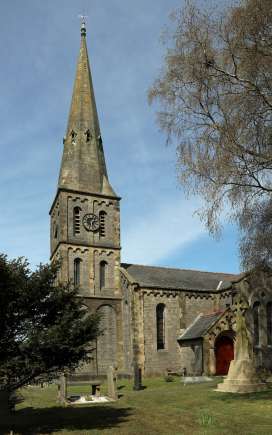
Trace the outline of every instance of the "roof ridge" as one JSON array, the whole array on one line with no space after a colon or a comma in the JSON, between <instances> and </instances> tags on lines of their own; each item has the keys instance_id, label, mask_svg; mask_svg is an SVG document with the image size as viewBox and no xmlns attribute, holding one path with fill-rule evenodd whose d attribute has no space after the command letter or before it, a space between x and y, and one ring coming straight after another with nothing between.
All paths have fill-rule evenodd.
<instances>
[{"instance_id":1,"label":"roof ridge","mask_svg":"<svg viewBox=\"0 0 272 435\"><path fill-rule=\"evenodd\" d=\"M241 275L236 273L220 272L213 272L196 269L188 269L176 268L164 266L145 265L141 264L130 263L126 263L122 262L121 264L129 266L136 266L150 268L156 268L172 270L184 271L197 272L205 273L210 274L218 274L232 276L238 276Z\"/></svg>"},{"instance_id":2,"label":"roof ridge","mask_svg":"<svg viewBox=\"0 0 272 435\"><path fill-rule=\"evenodd\" d=\"M213 311L215 312L204 314L206 313L202 313L202 317L209 317L222 314L224 311L225 310L216 310L218 311Z\"/></svg>"}]
</instances>

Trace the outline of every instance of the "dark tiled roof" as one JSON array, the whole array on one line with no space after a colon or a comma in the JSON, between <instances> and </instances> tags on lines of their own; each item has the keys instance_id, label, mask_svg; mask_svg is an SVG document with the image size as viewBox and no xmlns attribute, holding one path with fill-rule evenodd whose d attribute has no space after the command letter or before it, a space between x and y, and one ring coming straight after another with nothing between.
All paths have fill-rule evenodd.
<instances>
[{"instance_id":1,"label":"dark tiled roof","mask_svg":"<svg viewBox=\"0 0 272 435\"><path fill-rule=\"evenodd\" d=\"M216 291L221 281L220 290L226 288L230 285L231 281L236 279L237 275L199 271L195 270L177 269L162 267L158 267L138 265L122 263L122 266L129 274L141 287L162 288L171 289L207 291Z\"/></svg>"},{"instance_id":2,"label":"dark tiled roof","mask_svg":"<svg viewBox=\"0 0 272 435\"><path fill-rule=\"evenodd\" d=\"M200 314L195 320L185 331L179 338L180 341L186 340L190 340L203 337L210 327L222 316L222 312L214 312L216 313L208 314L209 315Z\"/></svg>"}]
</instances>

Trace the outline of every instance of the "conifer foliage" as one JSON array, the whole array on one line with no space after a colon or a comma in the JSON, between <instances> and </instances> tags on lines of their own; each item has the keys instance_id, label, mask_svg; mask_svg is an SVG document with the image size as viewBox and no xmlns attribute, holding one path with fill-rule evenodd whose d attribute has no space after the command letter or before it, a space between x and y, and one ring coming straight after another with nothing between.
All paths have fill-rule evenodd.
<instances>
[{"instance_id":1,"label":"conifer foliage","mask_svg":"<svg viewBox=\"0 0 272 435\"><path fill-rule=\"evenodd\" d=\"M97 315L90 315L84 307L82 298L78 297L77 289L69 284L63 285L57 283L59 264L45 265L40 265L34 273L30 270L28 262L24 259L8 260L7 256L0 254L0 384L2 389L13 391L20 387L38 380L43 381L56 378L62 372L66 370L72 371L81 363L89 360L91 353L90 343L99 335L99 319Z\"/></svg>"}]
</instances>

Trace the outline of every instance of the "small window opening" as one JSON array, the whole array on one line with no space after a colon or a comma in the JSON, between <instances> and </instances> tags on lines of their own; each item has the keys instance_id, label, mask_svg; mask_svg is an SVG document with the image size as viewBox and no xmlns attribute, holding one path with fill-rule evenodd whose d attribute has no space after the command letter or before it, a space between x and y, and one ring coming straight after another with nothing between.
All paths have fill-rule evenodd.
<instances>
[{"instance_id":1,"label":"small window opening","mask_svg":"<svg viewBox=\"0 0 272 435\"><path fill-rule=\"evenodd\" d=\"M70 135L72 139L72 144L75 144L76 142L77 133L73 130L72 130L70 134Z\"/></svg>"},{"instance_id":2,"label":"small window opening","mask_svg":"<svg viewBox=\"0 0 272 435\"><path fill-rule=\"evenodd\" d=\"M79 286L81 281L81 260L80 258L76 258L74 261L74 284L75 286Z\"/></svg>"},{"instance_id":3,"label":"small window opening","mask_svg":"<svg viewBox=\"0 0 272 435\"><path fill-rule=\"evenodd\" d=\"M157 350L164 349L165 349L165 305L163 304L158 304L156 308L156 316L157 336Z\"/></svg>"},{"instance_id":4,"label":"small window opening","mask_svg":"<svg viewBox=\"0 0 272 435\"><path fill-rule=\"evenodd\" d=\"M106 281L107 267L108 265L106 261L101 261L100 264L100 290L104 289L106 286Z\"/></svg>"},{"instance_id":5,"label":"small window opening","mask_svg":"<svg viewBox=\"0 0 272 435\"><path fill-rule=\"evenodd\" d=\"M80 234L80 219L81 211L80 207L76 207L74 208L73 223L74 235L76 235Z\"/></svg>"},{"instance_id":6,"label":"small window opening","mask_svg":"<svg viewBox=\"0 0 272 435\"><path fill-rule=\"evenodd\" d=\"M99 214L99 234L100 238L104 238L106 235L106 212L102 211Z\"/></svg>"},{"instance_id":7,"label":"small window opening","mask_svg":"<svg viewBox=\"0 0 272 435\"><path fill-rule=\"evenodd\" d=\"M58 226L56 223L54 226L54 238L57 239L58 237Z\"/></svg>"},{"instance_id":8,"label":"small window opening","mask_svg":"<svg viewBox=\"0 0 272 435\"><path fill-rule=\"evenodd\" d=\"M86 130L85 134L86 138L86 142L89 142L91 137L91 134L89 129L87 130Z\"/></svg>"}]
</instances>

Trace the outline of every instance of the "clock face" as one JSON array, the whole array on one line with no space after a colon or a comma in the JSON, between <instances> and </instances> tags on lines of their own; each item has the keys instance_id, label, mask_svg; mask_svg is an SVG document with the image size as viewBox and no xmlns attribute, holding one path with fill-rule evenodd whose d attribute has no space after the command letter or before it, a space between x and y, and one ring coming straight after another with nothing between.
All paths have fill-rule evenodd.
<instances>
[{"instance_id":1,"label":"clock face","mask_svg":"<svg viewBox=\"0 0 272 435\"><path fill-rule=\"evenodd\" d=\"M95 231L99 229L99 221L98 217L94 214L86 214L83 218L83 224L86 230L89 231Z\"/></svg>"}]
</instances>

